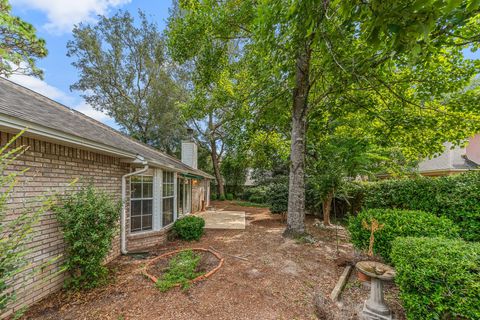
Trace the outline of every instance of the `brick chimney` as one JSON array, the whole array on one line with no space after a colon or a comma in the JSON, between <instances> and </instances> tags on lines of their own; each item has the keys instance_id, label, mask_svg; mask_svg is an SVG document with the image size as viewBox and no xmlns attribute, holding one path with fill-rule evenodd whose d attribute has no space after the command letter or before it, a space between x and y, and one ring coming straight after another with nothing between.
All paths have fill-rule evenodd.
<instances>
[{"instance_id":1,"label":"brick chimney","mask_svg":"<svg viewBox=\"0 0 480 320\"><path fill-rule=\"evenodd\" d=\"M198 154L197 145L193 138L193 129L188 128L187 131L188 139L182 141L181 154L181 161L185 164L195 169L199 168L198 167Z\"/></svg>"}]
</instances>

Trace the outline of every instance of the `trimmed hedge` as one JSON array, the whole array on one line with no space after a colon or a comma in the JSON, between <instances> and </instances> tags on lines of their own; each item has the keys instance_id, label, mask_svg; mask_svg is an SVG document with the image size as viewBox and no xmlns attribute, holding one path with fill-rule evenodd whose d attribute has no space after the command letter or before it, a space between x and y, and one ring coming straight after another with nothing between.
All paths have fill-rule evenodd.
<instances>
[{"instance_id":1,"label":"trimmed hedge","mask_svg":"<svg viewBox=\"0 0 480 320\"><path fill-rule=\"evenodd\" d=\"M230 200L230 201L234 199L234 197L232 193L228 193L225 195L226 199L226 200Z\"/></svg>"},{"instance_id":2,"label":"trimmed hedge","mask_svg":"<svg viewBox=\"0 0 480 320\"><path fill-rule=\"evenodd\" d=\"M199 217L193 216L187 216L180 219L175 222L173 226L173 229L175 232L181 239L189 241L196 240L198 241L204 233L204 229L205 223L204 219Z\"/></svg>"},{"instance_id":3,"label":"trimmed hedge","mask_svg":"<svg viewBox=\"0 0 480 320\"><path fill-rule=\"evenodd\" d=\"M360 184L360 188L353 188L349 198L355 199L361 203L353 201L354 205L363 209L376 208L392 208L412 210L419 210L433 213L439 216L448 217L460 227L462 238L468 241L480 241L480 172L469 172L462 174L433 178L419 177L412 179L384 180L377 182Z\"/></svg>"},{"instance_id":4,"label":"trimmed hedge","mask_svg":"<svg viewBox=\"0 0 480 320\"><path fill-rule=\"evenodd\" d=\"M440 238L399 238L394 241L391 256L396 268L397 275L395 281L400 289L400 295L408 319L414 320L421 319L480 319L480 243L470 243L459 240L455 240Z\"/></svg>"},{"instance_id":5,"label":"trimmed hedge","mask_svg":"<svg viewBox=\"0 0 480 320\"><path fill-rule=\"evenodd\" d=\"M373 250L375 255L381 256L385 261L390 262L390 257L392 241L398 237L405 237L409 236L422 237L438 237L453 238L458 237L458 228L450 219L443 217L438 217L433 214L420 211L385 209L372 209L362 211L356 216L349 216L347 228L351 236L351 240L355 247L362 250L367 250L369 246L370 234L370 230L363 228L362 223L364 219L369 225L372 219L376 219L380 224L384 224L384 228L374 233L375 239Z\"/></svg>"}]
</instances>

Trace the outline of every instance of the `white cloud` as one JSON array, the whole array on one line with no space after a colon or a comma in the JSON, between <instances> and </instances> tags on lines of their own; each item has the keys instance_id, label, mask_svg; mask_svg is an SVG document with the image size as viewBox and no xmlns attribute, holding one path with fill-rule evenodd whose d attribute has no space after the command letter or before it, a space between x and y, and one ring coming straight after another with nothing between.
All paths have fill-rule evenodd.
<instances>
[{"instance_id":1,"label":"white cloud","mask_svg":"<svg viewBox=\"0 0 480 320\"><path fill-rule=\"evenodd\" d=\"M81 22L90 22L95 21L97 15L105 15L112 8L121 6L130 2L132 0L72 0L68 1L62 0L14 0L10 2L14 5L26 9L31 9L40 11L46 14L48 21L43 27L50 33L59 34L70 32L72 29L74 24Z\"/></svg>"},{"instance_id":2,"label":"white cloud","mask_svg":"<svg viewBox=\"0 0 480 320\"><path fill-rule=\"evenodd\" d=\"M104 113L96 110L83 101L77 102L81 99L70 95L69 95L63 91L37 78L31 76L21 75L11 75L8 79L27 88L43 95L53 100L57 101L78 111L94 119L109 125L113 124L113 119Z\"/></svg>"},{"instance_id":3,"label":"white cloud","mask_svg":"<svg viewBox=\"0 0 480 320\"><path fill-rule=\"evenodd\" d=\"M104 123L108 122L112 120L109 116L102 112L94 109L88 104L84 102L83 102L73 108L87 116Z\"/></svg>"},{"instance_id":4,"label":"white cloud","mask_svg":"<svg viewBox=\"0 0 480 320\"><path fill-rule=\"evenodd\" d=\"M61 90L55 87L50 85L44 81L40 79L31 76L16 74L12 74L8 79L25 87L41 94L51 99L68 105L73 103L74 99Z\"/></svg>"}]
</instances>

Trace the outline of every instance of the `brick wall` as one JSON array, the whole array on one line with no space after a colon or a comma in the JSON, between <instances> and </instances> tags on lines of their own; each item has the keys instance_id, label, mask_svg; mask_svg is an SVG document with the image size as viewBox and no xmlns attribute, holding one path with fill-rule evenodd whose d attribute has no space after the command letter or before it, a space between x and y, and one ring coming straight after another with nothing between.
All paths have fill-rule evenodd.
<instances>
[{"instance_id":1,"label":"brick wall","mask_svg":"<svg viewBox=\"0 0 480 320\"><path fill-rule=\"evenodd\" d=\"M23 137L17 140L17 146L23 145L28 146L28 150L10 166L6 170L22 170L26 168L31 168L20 177L18 184L14 190L12 199L8 205L8 215L7 220L17 214L23 212L24 208L38 206L37 197L51 191L64 191L73 179L78 178L80 179L76 187L92 182L97 187L111 193L119 200L121 196L121 176L130 171L129 166L120 162L117 158L48 142ZM32 273L32 270L53 258L61 256L65 248L58 224L52 212L45 212L36 226L32 241L29 245L31 252L29 257L33 267L16 277L17 300L9 312L13 312L24 306L30 305L62 287L65 275L57 270L64 260L60 257L55 263L49 265L43 272ZM113 247L108 259L113 259L120 254L119 236L113 242ZM0 132L0 141L3 146L14 135ZM9 314L3 314L0 318L5 317Z\"/></svg>"},{"instance_id":2,"label":"brick wall","mask_svg":"<svg viewBox=\"0 0 480 320\"><path fill-rule=\"evenodd\" d=\"M149 231L145 232L133 233L128 234L127 239L127 248L129 252L139 252L144 251L150 247L165 244L167 239L168 232L173 228L170 226L158 231Z\"/></svg>"}]
</instances>

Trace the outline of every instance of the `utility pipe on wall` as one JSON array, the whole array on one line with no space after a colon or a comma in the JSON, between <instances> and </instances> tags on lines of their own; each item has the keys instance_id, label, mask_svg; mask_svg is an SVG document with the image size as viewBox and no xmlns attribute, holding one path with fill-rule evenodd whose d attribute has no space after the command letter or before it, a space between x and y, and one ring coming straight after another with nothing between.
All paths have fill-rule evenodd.
<instances>
[{"instance_id":1,"label":"utility pipe on wall","mask_svg":"<svg viewBox=\"0 0 480 320\"><path fill-rule=\"evenodd\" d=\"M126 246L126 179L131 176L138 175L145 172L149 169L148 163L142 158L144 157L137 156L137 159L133 162L141 162L144 166L144 168L124 175L122 177L122 201L121 224L121 254L127 254L128 252Z\"/></svg>"}]
</instances>

